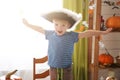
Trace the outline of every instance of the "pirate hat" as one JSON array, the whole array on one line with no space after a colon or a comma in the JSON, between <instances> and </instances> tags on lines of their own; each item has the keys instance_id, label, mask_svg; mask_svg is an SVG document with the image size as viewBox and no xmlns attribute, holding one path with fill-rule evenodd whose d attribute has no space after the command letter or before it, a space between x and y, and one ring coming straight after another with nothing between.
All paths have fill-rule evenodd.
<instances>
[{"instance_id":1,"label":"pirate hat","mask_svg":"<svg viewBox=\"0 0 120 80\"><path fill-rule=\"evenodd\" d=\"M80 21L82 18L81 14L78 14L70 10L66 9L63 8L63 9L52 11L42 15L42 17L51 22L52 22L53 19L59 19L66 20L71 24L70 28L77 25Z\"/></svg>"}]
</instances>

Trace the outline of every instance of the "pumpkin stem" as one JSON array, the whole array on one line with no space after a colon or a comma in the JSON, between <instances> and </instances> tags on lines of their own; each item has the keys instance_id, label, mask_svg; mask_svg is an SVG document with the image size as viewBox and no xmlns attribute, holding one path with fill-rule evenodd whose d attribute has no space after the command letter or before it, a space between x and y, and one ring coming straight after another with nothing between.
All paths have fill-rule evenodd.
<instances>
[{"instance_id":1,"label":"pumpkin stem","mask_svg":"<svg viewBox=\"0 0 120 80\"><path fill-rule=\"evenodd\" d=\"M105 48L105 49L107 53L108 55L109 53L106 47Z\"/></svg>"},{"instance_id":2,"label":"pumpkin stem","mask_svg":"<svg viewBox=\"0 0 120 80\"><path fill-rule=\"evenodd\" d=\"M117 14L115 13L112 15L115 16Z\"/></svg>"}]
</instances>

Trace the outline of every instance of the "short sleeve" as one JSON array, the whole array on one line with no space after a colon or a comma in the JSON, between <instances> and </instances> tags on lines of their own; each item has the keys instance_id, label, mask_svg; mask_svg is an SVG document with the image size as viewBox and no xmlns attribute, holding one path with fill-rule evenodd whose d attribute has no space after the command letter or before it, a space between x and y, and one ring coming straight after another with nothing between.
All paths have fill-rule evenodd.
<instances>
[{"instance_id":1,"label":"short sleeve","mask_svg":"<svg viewBox=\"0 0 120 80\"><path fill-rule=\"evenodd\" d=\"M75 43L76 42L79 40L78 37L78 33L77 32L73 32L72 30L71 35L73 38Z\"/></svg>"},{"instance_id":2,"label":"short sleeve","mask_svg":"<svg viewBox=\"0 0 120 80\"><path fill-rule=\"evenodd\" d=\"M45 37L47 40L50 39L51 35L51 33L52 35L54 31L49 30L45 30Z\"/></svg>"}]
</instances>

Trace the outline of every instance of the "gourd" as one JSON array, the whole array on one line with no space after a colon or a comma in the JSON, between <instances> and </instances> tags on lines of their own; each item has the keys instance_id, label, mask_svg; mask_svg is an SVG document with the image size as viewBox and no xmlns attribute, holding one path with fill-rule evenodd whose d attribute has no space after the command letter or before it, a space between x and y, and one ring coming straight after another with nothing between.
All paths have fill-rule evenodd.
<instances>
[{"instance_id":1,"label":"gourd","mask_svg":"<svg viewBox=\"0 0 120 80\"><path fill-rule=\"evenodd\" d=\"M114 58L110 55L108 51L106 52L108 53L103 53L99 55L98 60L100 65L107 66L109 66L114 63ZM105 49L107 50L106 47Z\"/></svg>"},{"instance_id":2,"label":"gourd","mask_svg":"<svg viewBox=\"0 0 120 80\"><path fill-rule=\"evenodd\" d=\"M113 76L109 76L105 79L108 80L118 80Z\"/></svg>"},{"instance_id":3,"label":"gourd","mask_svg":"<svg viewBox=\"0 0 120 80\"><path fill-rule=\"evenodd\" d=\"M114 29L119 28L120 28L120 16L115 16L115 13L113 16L108 18L106 21L105 25L107 26L105 27L112 28L116 28Z\"/></svg>"}]
</instances>

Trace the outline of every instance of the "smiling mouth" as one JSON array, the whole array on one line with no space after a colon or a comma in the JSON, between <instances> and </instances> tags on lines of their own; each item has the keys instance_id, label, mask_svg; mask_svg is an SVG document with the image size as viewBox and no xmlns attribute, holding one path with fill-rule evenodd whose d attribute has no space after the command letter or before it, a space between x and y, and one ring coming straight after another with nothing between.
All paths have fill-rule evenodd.
<instances>
[{"instance_id":1,"label":"smiling mouth","mask_svg":"<svg viewBox=\"0 0 120 80\"><path fill-rule=\"evenodd\" d=\"M58 33L62 33L62 31L58 31Z\"/></svg>"}]
</instances>

